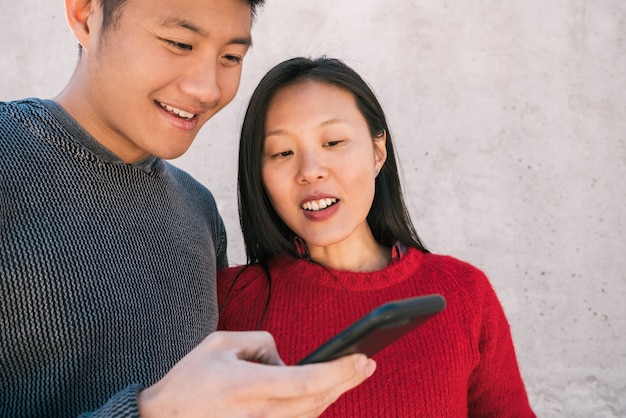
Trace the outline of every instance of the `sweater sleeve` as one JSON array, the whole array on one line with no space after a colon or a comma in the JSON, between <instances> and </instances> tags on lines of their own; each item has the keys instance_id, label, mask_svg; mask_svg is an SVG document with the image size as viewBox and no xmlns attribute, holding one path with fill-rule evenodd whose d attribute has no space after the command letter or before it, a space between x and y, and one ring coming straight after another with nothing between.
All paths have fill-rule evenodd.
<instances>
[{"instance_id":1,"label":"sweater sleeve","mask_svg":"<svg viewBox=\"0 0 626 418\"><path fill-rule=\"evenodd\" d=\"M95 411L81 414L80 418L102 418L107 417L130 418L139 418L140 416L137 400L139 392L144 388L140 385L134 384L128 386L124 389L116 394L105 404Z\"/></svg>"},{"instance_id":2,"label":"sweater sleeve","mask_svg":"<svg viewBox=\"0 0 626 418\"><path fill-rule=\"evenodd\" d=\"M216 257L216 269L219 270L228 267L227 250L227 238L226 229L222 218L216 210L215 212L215 217L212 223L213 229L213 235Z\"/></svg>"},{"instance_id":3,"label":"sweater sleeve","mask_svg":"<svg viewBox=\"0 0 626 418\"><path fill-rule=\"evenodd\" d=\"M482 310L482 315L474 325L474 329L478 334L478 345L480 360L469 379L468 408L469 416L482 417L536 417L529 404L527 394L519 370L511 335L510 328L502 307L489 281L483 276L483 280L478 280L482 285L479 291L483 294L476 300L483 305L475 308Z\"/></svg>"}]
</instances>

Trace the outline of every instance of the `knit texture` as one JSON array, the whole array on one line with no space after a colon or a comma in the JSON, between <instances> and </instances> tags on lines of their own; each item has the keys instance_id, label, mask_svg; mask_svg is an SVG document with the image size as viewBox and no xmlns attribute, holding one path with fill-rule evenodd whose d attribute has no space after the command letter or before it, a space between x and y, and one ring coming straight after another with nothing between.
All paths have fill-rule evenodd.
<instances>
[{"instance_id":1,"label":"knit texture","mask_svg":"<svg viewBox=\"0 0 626 418\"><path fill-rule=\"evenodd\" d=\"M445 310L373 357L377 362L377 371L364 384L345 394L324 413L323 417L534 417L518 368L508 322L493 289L483 273L470 265L450 257L423 253L410 248L402 257L393 261L383 271L368 273L355 273L330 270L303 259L280 257L271 261L271 296L261 328L274 334L280 355L288 365L296 363L319 345L382 303L403 298L438 293L446 298L447 306ZM266 305L269 288L267 277L258 265L247 268L235 267L218 272L218 299L220 303L220 320L218 328L228 330L256 330Z\"/></svg>"},{"instance_id":2,"label":"knit texture","mask_svg":"<svg viewBox=\"0 0 626 418\"><path fill-rule=\"evenodd\" d=\"M172 366L216 328L215 269L226 265L226 234L211 193L183 171L153 156L136 164L125 164L97 143L56 103L33 99L0 104L0 416L75 416L81 413L106 416L138 416L137 391L158 381Z\"/></svg>"}]
</instances>

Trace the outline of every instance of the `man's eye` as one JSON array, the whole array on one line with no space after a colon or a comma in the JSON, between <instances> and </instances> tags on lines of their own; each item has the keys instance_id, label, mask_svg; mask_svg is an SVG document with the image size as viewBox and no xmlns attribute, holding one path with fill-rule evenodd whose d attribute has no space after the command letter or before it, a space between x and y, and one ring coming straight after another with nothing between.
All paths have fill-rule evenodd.
<instances>
[{"instance_id":1,"label":"man's eye","mask_svg":"<svg viewBox=\"0 0 626 418\"><path fill-rule=\"evenodd\" d=\"M183 51L190 51L194 48L191 45L179 42L168 40L166 40L167 43L177 49L179 49Z\"/></svg>"},{"instance_id":2,"label":"man's eye","mask_svg":"<svg viewBox=\"0 0 626 418\"><path fill-rule=\"evenodd\" d=\"M234 63L239 64L242 62L242 58L238 56L228 54L223 57L226 59Z\"/></svg>"}]
</instances>

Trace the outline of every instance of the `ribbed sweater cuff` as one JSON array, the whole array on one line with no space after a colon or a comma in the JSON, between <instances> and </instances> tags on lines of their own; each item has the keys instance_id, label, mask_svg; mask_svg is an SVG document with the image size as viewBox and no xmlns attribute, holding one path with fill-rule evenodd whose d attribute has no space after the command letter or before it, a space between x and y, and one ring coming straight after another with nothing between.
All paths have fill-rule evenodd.
<instances>
[{"instance_id":1,"label":"ribbed sweater cuff","mask_svg":"<svg viewBox=\"0 0 626 418\"><path fill-rule=\"evenodd\" d=\"M101 417L140 418L138 403L137 400L139 392L143 390L143 386L139 384L132 384L117 393L105 404L97 410L92 412L80 415L83 417L87 417L96 418Z\"/></svg>"}]
</instances>

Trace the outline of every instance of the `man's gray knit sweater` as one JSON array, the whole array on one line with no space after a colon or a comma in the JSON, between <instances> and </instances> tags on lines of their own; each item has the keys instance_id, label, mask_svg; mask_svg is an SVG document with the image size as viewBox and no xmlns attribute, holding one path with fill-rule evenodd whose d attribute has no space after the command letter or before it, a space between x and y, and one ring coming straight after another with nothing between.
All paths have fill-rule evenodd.
<instances>
[{"instance_id":1,"label":"man's gray knit sweater","mask_svg":"<svg viewBox=\"0 0 626 418\"><path fill-rule=\"evenodd\" d=\"M122 162L93 139L55 102L33 99L0 104L0 416L74 416L82 413L105 416L138 416L136 396L140 389L159 380L171 367L215 329L218 316L215 295L215 270L226 265L226 231L210 192L184 172L154 156L131 166Z\"/></svg>"}]
</instances>

